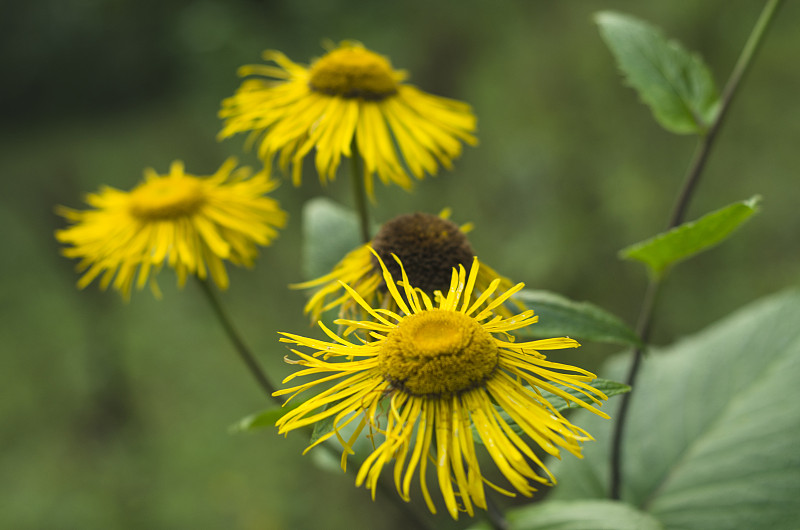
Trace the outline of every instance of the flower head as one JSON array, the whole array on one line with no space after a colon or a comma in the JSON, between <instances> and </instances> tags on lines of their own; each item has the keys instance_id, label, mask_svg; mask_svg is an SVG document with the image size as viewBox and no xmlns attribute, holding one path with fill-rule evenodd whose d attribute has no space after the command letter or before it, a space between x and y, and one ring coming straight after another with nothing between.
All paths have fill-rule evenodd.
<instances>
[{"instance_id":1,"label":"flower head","mask_svg":"<svg viewBox=\"0 0 800 530\"><path fill-rule=\"evenodd\" d=\"M240 68L240 75L249 76L233 96L223 101L220 115L225 121L219 136L225 138L243 132L250 132L249 142L259 142L258 152L269 168L277 154L281 168L287 171L291 164L293 184L300 185L303 159L314 147L317 173L323 183L334 178L342 157L352 157L354 148L363 159L366 192L373 198L373 178L375 174L386 184L395 183L407 189L412 185L408 172L421 179L426 172L435 176L440 164L450 169L452 160L461 154L461 141L474 145L476 120L468 104L428 94L404 82L407 73L392 69L389 59L368 50L360 43L345 41L307 67L293 62L279 51L265 51L263 58L278 65L251 65Z\"/></svg>"},{"instance_id":2,"label":"flower head","mask_svg":"<svg viewBox=\"0 0 800 530\"><path fill-rule=\"evenodd\" d=\"M540 351L578 347L578 342L564 337L515 344L508 333L537 321L530 309L508 319L494 314L494 310L523 285L519 284L489 301L499 282L494 281L476 301L471 296L479 274L479 263L475 258L468 276L463 265L453 270L447 294L434 302L422 291L413 289L401 262L397 258L402 282L387 281L387 286L400 312L373 308L350 287L347 292L372 316L370 321L338 320L346 329L341 337L319 322L331 342L285 333L281 340L312 350L310 354L292 350L300 359L287 361L304 367L284 381L315 374L319 378L275 393L294 397L311 388L326 388L288 412L277 422L280 434L327 419L332 420L332 430L312 444L308 449L336 435L343 447L342 468L358 436L368 427L374 448L357 473L356 485L365 484L374 494L380 472L393 460L393 480L400 496L408 502L414 474L418 471L422 494L431 512L436 509L427 485L427 467L432 464L447 510L454 519L461 510L473 515L475 506L486 509L484 483L507 495L533 495L535 483L551 484L556 481L532 448L536 446L558 458L562 449L580 458L582 442L592 437L563 417L541 392L549 392L607 418L589 402L599 404L606 396L588 384L595 376L580 368L548 361ZM474 437L478 437L509 485L504 487L490 483L481 471ZM353 343L345 338L353 329L366 336ZM348 425L356 427L347 440L342 431ZM586 400L572 396L577 390ZM384 265L383 274L391 276Z\"/></svg>"},{"instance_id":3,"label":"flower head","mask_svg":"<svg viewBox=\"0 0 800 530\"><path fill-rule=\"evenodd\" d=\"M437 291L446 292L449 287L453 269L462 266L469 270L475 254L465 234L473 227L469 224L461 227L449 220L450 210L445 210L437 216L424 213L403 214L385 223L370 242L357 248L346 255L329 274L307 282L292 284L292 288L318 288L307 303L304 310L315 323L325 311L340 306L340 316L350 318L369 316L348 293L342 284L347 284L354 290L370 305L376 307L386 307L394 311L399 311L384 281L381 262L393 277L400 277L400 267L391 257L396 254L402 262L412 285L434 298ZM477 277L474 296L484 292L493 280L498 279L498 291L509 290L513 285L509 279L500 276L487 265L482 264ZM495 309L500 314L511 316L511 311L504 305ZM514 301L520 310L524 309L523 304Z\"/></svg>"},{"instance_id":4,"label":"flower head","mask_svg":"<svg viewBox=\"0 0 800 530\"><path fill-rule=\"evenodd\" d=\"M85 271L78 284L82 289L102 273L101 286L104 290L110 283L128 299L138 269L137 287L141 289L149 279L156 295L158 289L150 270L158 271L164 263L177 271L179 285L183 285L189 274L205 279L209 274L220 288L227 288L228 279L223 260L239 265L252 266L257 255L256 245L268 245L277 235L276 229L285 226L286 216L275 200L264 196L278 185L262 172L251 177L251 170L247 166L236 169L236 159L228 159L212 176L202 177L185 173L183 162L174 161L168 174L160 175L150 168L144 171L145 180L129 192L107 187L87 196L86 201L93 209L82 211L59 207L57 211L73 225L56 232L56 239L70 246L62 251L65 256L80 259L77 270Z\"/></svg>"}]
</instances>

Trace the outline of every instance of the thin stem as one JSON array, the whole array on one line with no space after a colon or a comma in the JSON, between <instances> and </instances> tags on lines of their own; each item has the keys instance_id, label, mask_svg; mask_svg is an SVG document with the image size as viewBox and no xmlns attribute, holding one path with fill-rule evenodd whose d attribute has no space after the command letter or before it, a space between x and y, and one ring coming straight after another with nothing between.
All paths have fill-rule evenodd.
<instances>
[{"instance_id":1,"label":"thin stem","mask_svg":"<svg viewBox=\"0 0 800 530\"><path fill-rule=\"evenodd\" d=\"M668 223L667 231L683 223L687 209L696 189L715 139L741 82L748 70L757 51L761 45L765 34L782 0L769 0L762 11L746 43L723 91L718 111L706 134L701 137L697 151L688 169ZM622 397L612 437L610 489L609 497L617 500L621 498L622 475L622 441L631 399L633 391ZM642 344L647 345L652 325L655 306L661 287L661 281L653 278L648 287L641 307L637 330ZM633 386L642 363L645 347L639 347L633 351L633 357L626 381L628 385Z\"/></svg>"},{"instance_id":2,"label":"thin stem","mask_svg":"<svg viewBox=\"0 0 800 530\"><path fill-rule=\"evenodd\" d=\"M748 72L753 58L763 42L763 37L779 6L783 0L770 0L765 6L746 43L723 91L720 102L720 106L716 116L706 133L701 139L699 146L691 163L668 225L668 229L677 226L683 222L687 208L695 187L705 166L708 155L744 75Z\"/></svg>"},{"instance_id":3,"label":"thin stem","mask_svg":"<svg viewBox=\"0 0 800 530\"><path fill-rule=\"evenodd\" d=\"M361 238L364 243L368 243L371 239L369 221L369 216L364 178L362 168L363 165L360 153L355 142L352 143L352 156L350 164L351 170L352 190L353 188L355 206L359 216L361 234Z\"/></svg>"},{"instance_id":4,"label":"thin stem","mask_svg":"<svg viewBox=\"0 0 800 530\"><path fill-rule=\"evenodd\" d=\"M273 400L282 405L282 400L272 395L277 390L271 383L251 352L242 339L230 320L219 299L207 280L197 279L216 316L239 356L264 392Z\"/></svg>"},{"instance_id":5,"label":"thin stem","mask_svg":"<svg viewBox=\"0 0 800 530\"><path fill-rule=\"evenodd\" d=\"M487 507L487 519L493 530L509 530L509 524L502 511L488 494L486 497Z\"/></svg>"},{"instance_id":6,"label":"thin stem","mask_svg":"<svg viewBox=\"0 0 800 530\"><path fill-rule=\"evenodd\" d=\"M208 281L197 279L215 314L240 357L265 393L278 404L283 405L283 399L279 396L272 396L276 389L270 382L253 355L233 325L216 294ZM387 499L398 506L401 512L405 513L410 523L414 524L413 528L430 529L430 522L422 518L413 507L393 492L390 486L380 479L377 485ZM337 459L341 457L340 451L331 444L323 443L322 447ZM309 438L313 432L313 426L308 426L305 430Z\"/></svg>"},{"instance_id":7,"label":"thin stem","mask_svg":"<svg viewBox=\"0 0 800 530\"><path fill-rule=\"evenodd\" d=\"M617 418L612 436L612 445L610 461L611 468L610 491L610 499L620 500L621 486L622 437L625 428L631 393L623 395L620 403L620 407L617 412ZM643 345L648 342L653 320L652 316L661 286L661 281L653 278L648 285L642 304L636 331ZM633 359L626 378L626 383L633 388L643 357L644 347L640 346L633 351Z\"/></svg>"}]
</instances>

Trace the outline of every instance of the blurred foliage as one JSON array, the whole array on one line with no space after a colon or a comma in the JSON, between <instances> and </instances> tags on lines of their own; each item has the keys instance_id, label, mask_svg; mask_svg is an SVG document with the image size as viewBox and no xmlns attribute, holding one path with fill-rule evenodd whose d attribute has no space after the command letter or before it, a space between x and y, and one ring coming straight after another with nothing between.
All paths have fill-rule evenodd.
<instances>
[{"instance_id":1,"label":"blurred foliage","mask_svg":"<svg viewBox=\"0 0 800 530\"><path fill-rule=\"evenodd\" d=\"M51 232L62 224L52 212L55 204L79 207L82 194L105 184L130 189L149 165L163 172L174 158L184 159L190 172L212 171L230 153L256 164L239 139L216 143L218 101L235 91L237 66L258 61L263 48L278 48L300 63L322 53L321 40L358 39L411 73L411 81L427 91L471 102L479 118L480 147L468 149L452 171L419 183L410 195L393 188L377 189L376 221L414 210L436 213L452 205L454 222L477 224L470 237L477 254L512 279L606 308L632 323L647 279L640 266L618 260L617 250L662 230L695 143L662 131L631 89L625 87L591 17L596 10L619 10L652 22L703 56L718 85L723 84L762 6L758 3L732 5L721 0L694 3L586 2L465 2L346 2L342 0L222 1L43 0L3 4L0 28L5 71L0 96L7 102L0 151L2 178L2 298L0 436L0 528L344 528L401 525L395 507L380 495L373 504L367 491L352 487L353 477L322 471L300 453L306 442L298 435L285 440L268 430L232 436L226 430L236 420L268 405L230 348L192 284L180 293L163 273L164 300L156 302L148 292L135 293L129 305L94 286L77 292L72 264L60 256ZM800 112L795 102L800 70L793 66L800 39L794 27L800 4L785 4L724 126L688 219L759 192L764 198L761 214L723 245L698 257L669 277L657 316L655 340L661 344L700 329L748 301L798 282L796 183L800 157L794 135ZM276 330L308 330L302 311L305 293L286 290L286 284L304 279L301 263L301 205L322 194L349 206L350 194L345 178L323 189L310 172L299 190L286 183L274 194L291 214L290 225L253 270L231 270L232 288L223 297L241 330L276 380L288 374ZM612 349L590 344L556 358L593 369ZM467 524L436 519L446 529Z\"/></svg>"}]
</instances>

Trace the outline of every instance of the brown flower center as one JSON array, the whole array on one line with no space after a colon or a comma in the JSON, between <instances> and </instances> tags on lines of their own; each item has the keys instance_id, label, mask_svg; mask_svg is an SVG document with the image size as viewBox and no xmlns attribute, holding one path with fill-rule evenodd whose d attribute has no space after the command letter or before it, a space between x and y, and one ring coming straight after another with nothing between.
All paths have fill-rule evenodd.
<instances>
[{"instance_id":1,"label":"brown flower center","mask_svg":"<svg viewBox=\"0 0 800 530\"><path fill-rule=\"evenodd\" d=\"M385 223L370 243L394 278L401 279L401 269L391 254L396 254L402 262L412 286L420 289L430 295L439 290L445 293L449 287L453 268L462 265L468 270L471 266L474 253L465 235L456 224L434 215L422 213L400 215ZM373 256L373 266L376 271L381 271L378 261Z\"/></svg>"}]
</instances>

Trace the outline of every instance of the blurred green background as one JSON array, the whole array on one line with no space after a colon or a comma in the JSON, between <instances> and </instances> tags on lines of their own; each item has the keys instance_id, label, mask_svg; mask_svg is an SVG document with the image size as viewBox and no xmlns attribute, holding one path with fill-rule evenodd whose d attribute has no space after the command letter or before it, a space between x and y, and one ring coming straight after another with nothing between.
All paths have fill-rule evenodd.
<instances>
[{"instance_id":1,"label":"blurred green background","mask_svg":"<svg viewBox=\"0 0 800 530\"><path fill-rule=\"evenodd\" d=\"M255 165L253 153L242 153L243 138L216 143L218 103L238 87L237 66L258 62L262 49L275 48L302 63L322 53L321 40L358 39L411 73L411 82L427 91L468 101L478 115L480 146L467 149L452 171L421 181L410 195L396 188L378 188L374 217L381 221L414 210L434 212L451 205L455 222L476 222L470 240L481 258L515 280L601 305L633 323L647 279L640 265L618 261L616 250L663 229L696 141L662 132L631 89L625 88L590 16L597 10L615 9L647 19L703 56L722 86L760 10L761 2L509 2L447 1L367 2L312 0L273 1L40 0L4 4L0 18L3 64L0 98L5 104L0 152L2 241L2 296L0 388L0 528L207 528L212 529L403 528L395 506L382 497L371 503L367 490L353 488L353 476L323 470L301 453L306 441L300 434L284 439L271 430L231 436L227 426L268 404L234 354L194 284L179 292L169 270L159 277L165 298L158 302L145 290L125 304L115 292L75 289L74 264L61 256L52 232L64 224L52 211L57 203L82 208L81 196L105 184L130 189L148 165L164 173L173 159L184 159L190 173L209 174L230 154ZM688 218L759 193L764 197L762 213L728 242L676 270L668 282L656 319L655 342L666 343L702 328L746 302L798 283L800 216L798 178L799 68L798 2L788 2L782 10L726 122ZM274 246L264 249L255 270L231 270L232 286L222 297L241 330L276 380L289 373L275 331L311 332L301 312L305 294L285 288L302 277L300 209L306 200L323 194L350 205L346 178L323 189L309 172L301 189L286 182L274 193L292 218ZM559 357L595 369L611 349L590 344ZM460 528L467 523L438 518L443 527Z\"/></svg>"}]
</instances>

